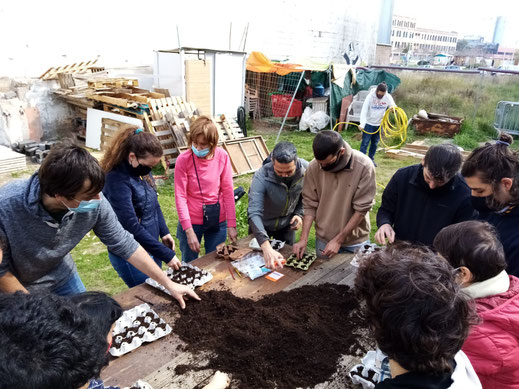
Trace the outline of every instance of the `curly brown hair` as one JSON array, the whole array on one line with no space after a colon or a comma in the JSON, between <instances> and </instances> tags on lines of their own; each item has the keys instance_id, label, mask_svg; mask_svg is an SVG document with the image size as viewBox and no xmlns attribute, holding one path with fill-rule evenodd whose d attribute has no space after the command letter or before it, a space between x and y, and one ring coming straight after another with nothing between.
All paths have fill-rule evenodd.
<instances>
[{"instance_id":1,"label":"curly brown hair","mask_svg":"<svg viewBox=\"0 0 519 389\"><path fill-rule=\"evenodd\" d=\"M455 280L453 269L446 261L424 246L415 246L405 243L399 243L365 257L359 269L355 282L355 289L358 297L365 302L364 314L370 323L379 348L406 370L434 374L452 372L454 356L461 348L469 332L470 325L475 323L473 308L461 292Z\"/></svg>"},{"instance_id":2,"label":"curly brown hair","mask_svg":"<svg viewBox=\"0 0 519 389\"><path fill-rule=\"evenodd\" d=\"M127 125L122 127L114 136L105 152L100 164L103 170L107 173L114 169L117 165L127 158L130 152L134 152L137 158L145 158L150 155L154 157L162 157L163 151L160 141L154 134L143 131L138 131L138 127Z\"/></svg>"}]
</instances>

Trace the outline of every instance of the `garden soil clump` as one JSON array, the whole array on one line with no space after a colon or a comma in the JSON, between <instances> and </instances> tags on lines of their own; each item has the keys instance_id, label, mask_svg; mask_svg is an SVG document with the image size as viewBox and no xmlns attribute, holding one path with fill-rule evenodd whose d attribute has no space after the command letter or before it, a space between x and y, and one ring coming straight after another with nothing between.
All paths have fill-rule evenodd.
<instances>
[{"instance_id":1,"label":"garden soil clump","mask_svg":"<svg viewBox=\"0 0 519 389\"><path fill-rule=\"evenodd\" d=\"M194 354L205 350L215 355L206 367L224 371L241 381L240 387L255 388L283 388L310 387L328 380L337 369L337 363L342 355L361 355L367 351L360 340L366 337L367 324L359 314L359 303L348 286L324 284L317 286L307 286L266 296L257 301L237 297L227 291L210 291L200 293L201 302L191 303L177 319L173 331L188 344L187 349ZM177 374L199 367L179 365L176 370Z\"/></svg>"}]
</instances>

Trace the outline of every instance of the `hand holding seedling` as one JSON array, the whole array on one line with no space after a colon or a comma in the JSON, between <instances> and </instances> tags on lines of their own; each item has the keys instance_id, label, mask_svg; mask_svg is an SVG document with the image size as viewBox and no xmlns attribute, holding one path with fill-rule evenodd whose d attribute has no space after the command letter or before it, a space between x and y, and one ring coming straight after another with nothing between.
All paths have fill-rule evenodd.
<instances>
[{"instance_id":1,"label":"hand holding seedling","mask_svg":"<svg viewBox=\"0 0 519 389\"><path fill-rule=\"evenodd\" d=\"M341 240L340 242L337 238L333 238L335 239L330 240L325 247L325 248L322 252L322 254L330 258L337 254L339 251L341 247Z\"/></svg>"},{"instance_id":2,"label":"hand holding seedling","mask_svg":"<svg viewBox=\"0 0 519 389\"><path fill-rule=\"evenodd\" d=\"M181 266L181 262L180 261L177 257L176 254L171 261L166 264L171 268L175 270L179 270Z\"/></svg>"},{"instance_id":3,"label":"hand holding seedling","mask_svg":"<svg viewBox=\"0 0 519 389\"><path fill-rule=\"evenodd\" d=\"M291 220L290 223L290 228L293 230L299 230L301 227L303 223L303 221L301 217L297 215L294 215Z\"/></svg>"},{"instance_id":4,"label":"hand holding seedling","mask_svg":"<svg viewBox=\"0 0 519 389\"><path fill-rule=\"evenodd\" d=\"M389 244L393 243L395 239L395 233L392 227L388 224L384 224L379 228L375 235L375 240L378 244L383 245L387 244L386 243L386 238Z\"/></svg>"},{"instance_id":5,"label":"hand holding seedling","mask_svg":"<svg viewBox=\"0 0 519 389\"><path fill-rule=\"evenodd\" d=\"M199 296L188 286L175 283L168 279L168 283L166 287L170 293L172 297L176 299L179 303L183 310L186 306L184 298L191 297L197 300L201 300Z\"/></svg>"},{"instance_id":6,"label":"hand holding seedling","mask_svg":"<svg viewBox=\"0 0 519 389\"><path fill-rule=\"evenodd\" d=\"M307 241L306 241L302 239L300 241L293 245L293 252L299 259L302 257L306 250L307 245Z\"/></svg>"},{"instance_id":7,"label":"hand holding seedling","mask_svg":"<svg viewBox=\"0 0 519 389\"><path fill-rule=\"evenodd\" d=\"M261 246L263 252L263 256L265 261L265 266L269 269L283 268L284 256L277 251L273 249L268 240L266 240Z\"/></svg>"}]
</instances>

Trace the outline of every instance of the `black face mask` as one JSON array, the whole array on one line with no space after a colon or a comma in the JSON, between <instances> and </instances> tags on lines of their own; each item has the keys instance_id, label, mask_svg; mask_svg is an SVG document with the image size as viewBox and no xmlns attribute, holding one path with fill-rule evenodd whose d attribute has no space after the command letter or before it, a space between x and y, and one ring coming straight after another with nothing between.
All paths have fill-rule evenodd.
<instances>
[{"instance_id":1,"label":"black face mask","mask_svg":"<svg viewBox=\"0 0 519 389\"><path fill-rule=\"evenodd\" d=\"M321 169L327 171L333 170L334 168L338 166L341 161L341 158L340 151L339 151L336 156L336 160L334 162L323 167L321 165Z\"/></svg>"},{"instance_id":2,"label":"black face mask","mask_svg":"<svg viewBox=\"0 0 519 389\"><path fill-rule=\"evenodd\" d=\"M283 183L288 187L290 187L291 184L293 179L293 176L285 177L280 176L275 173L276 179L279 183Z\"/></svg>"},{"instance_id":3,"label":"black face mask","mask_svg":"<svg viewBox=\"0 0 519 389\"><path fill-rule=\"evenodd\" d=\"M139 176L147 176L152 170L152 168L148 166L145 166L139 163L140 164L136 167L133 167L130 162L130 170L132 175Z\"/></svg>"}]
</instances>

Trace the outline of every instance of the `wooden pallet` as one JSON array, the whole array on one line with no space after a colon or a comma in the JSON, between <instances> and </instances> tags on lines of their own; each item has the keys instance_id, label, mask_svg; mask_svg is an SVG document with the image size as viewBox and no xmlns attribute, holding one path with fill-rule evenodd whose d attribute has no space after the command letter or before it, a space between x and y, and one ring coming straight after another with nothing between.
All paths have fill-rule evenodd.
<instances>
[{"instance_id":1,"label":"wooden pallet","mask_svg":"<svg viewBox=\"0 0 519 389\"><path fill-rule=\"evenodd\" d=\"M134 88L138 87L138 79L118 78L102 78L104 79L92 80L87 81L89 88L96 90L108 89L119 88Z\"/></svg>"},{"instance_id":2,"label":"wooden pallet","mask_svg":"<svg viewBox=\"0 0 519 389\"><path fill-rule=\"evenodd\" d=\"M162 118L167 113L171 113L176 115L182 118L188 119L198 115L198 111L194 104L189 102L185 102L182 97L176 96L172 97L168 97L157 99L150 99L148 103L149 107L152 117L154 116Z\"/></svg>"},{"instance_id":3,"label":"wooden pallet","mask_svg":"<svg viewBox=\"0 0 519 389\"><path fill-rule=\"evenodd\" d=\"M102 118L101 135L101 143L100 145L101 151L105 151L109 145L116 133L123 128L136 127L120 121L107 118Z\"/></svg>"},{"instance_id":4,"label":"wooden pallet","mask_svg":"<svg viewBox=\"0 0 519 389\"><path fill-rule=\"evenodd\" d=\"M7 147L0 145L0 174L5 173L28 169L27 168L26 161L26 157L24 154L18 153L14 151Z\"/></svg>"},{"instance_id":5,"label":"wooden pallet","mask_svg":"<svg viewBox=\"0 0 519 389\"><path fill-rule=\"evenodd\" d=\"M187 145L187 139L189 131L189 119L196 117L198 112L194 104L185 101L180 97L167 97L158 99L150 99L148 103L151 119L151 130L159 139L164 149L163 164L167 174L169 172L169 168L174 164L179 153L179 147Z\"/></svg>"},{"instance_id":6,"label":"wooden pallet","mask_svg":"<svg viewBox=\"0 0 519 389\"><path fill-rule=\"evenodd\" d=\"M104 67L95 66L97 59L85 62L76 63L69 65L57 67L52 67L42 74L39 78L43 80L52 80L58 78L58 74L63 73L68 73L72 74L81 73L94 73L104 71Z\"/></svg>"},{"instance_id":7,"label":"wooden pallet","mask_svg":"<svg viewBox=\"0 0 519 389\"><path fill-rule=\"evenodd\" d=\"M244 134L238 124L233 120L228 120L225 115L221 115L213 118L213 122L217 128L219 133L219 138L220 142L223 142L243 138Z\"/></svg>"}]
</instances>

